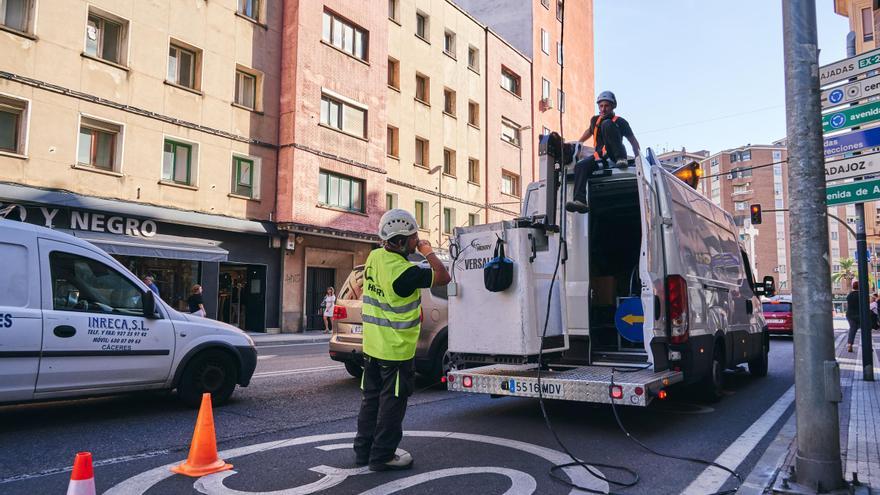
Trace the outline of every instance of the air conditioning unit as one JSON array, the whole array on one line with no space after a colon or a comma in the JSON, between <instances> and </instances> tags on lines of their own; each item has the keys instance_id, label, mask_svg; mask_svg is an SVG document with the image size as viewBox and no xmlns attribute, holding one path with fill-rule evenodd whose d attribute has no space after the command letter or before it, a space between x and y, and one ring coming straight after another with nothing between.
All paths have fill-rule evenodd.
<instances>
[{"instance_id":1,"label":"air conditioning unit","mask_svg":"<svg viewBox=\"0 0 880 495\"><path fill-rule=\"evenodd\" d=\"M727 174L726 178L729 180L732 180L734 178L733 174Z\"/></svg>"},{"instance_id":2,"label":"air conditioning unit","mask_svg":"<svg viewBox=\"0 0 880 495\"><path fill-rule=\"evenodd\" d=\"M550 98L542 98L539 103L540 109L543 111L553 109L553 100Z\"/></svg>"}]
</instances>

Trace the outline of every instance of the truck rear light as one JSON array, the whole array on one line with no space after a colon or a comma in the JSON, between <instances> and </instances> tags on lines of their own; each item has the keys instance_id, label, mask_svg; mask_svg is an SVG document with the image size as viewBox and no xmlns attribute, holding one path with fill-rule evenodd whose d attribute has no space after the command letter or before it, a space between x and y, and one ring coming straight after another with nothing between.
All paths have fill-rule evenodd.
<instances>
[{"instance_id":1,"label":"truck rear light","mask_svg":"<svg viewBox=\"0 0 880 495\"><path fill-rule=\"evenodd\" d=\"M670 326L670 342L673 344L681 344L687 342L689 337L688 318L688 307L687 284L686 280L680 275L669 275L666 280L667 285L668 303L668 315Z\"/></svg>"},{"instance_id":2,"label":"truck rear light","mask_svg":"<svg viewBox=\"0 0 880 495\"><path fill-rule=\"evenodd\" d=\"M466 388L471 388L473 385L473 380L471 376L464 376L462 380L462 386Z\"/></svg>"},{"instance_id":3,"label":"truck rear light","mask_svg":"<svg viewBox=\"0 0 880 495\"><path fill-rule=\"evenodd\" d=\"M346 308L342 306L337 305L334 306L332 319L337 320L347 319L347 312Z\"/></svg>"},{"instance_id":4,"label":"truck rear light","mask_svg":"<svg viewBox=\"0 0 880 495\"><path fill-rule=\"evenodd\" d=\"M666 390L660 389L657 394L658 399L663 400L664 400L667 398L668 394Z\"/></svg>"},{"instance_id":5,"label":"truck rear light","mask_svg":"<svg viewBox=\"0 0 880 495\"><path fill-rule=\"evenodd\" d=\"M634 391L637 396L639 396L643 395L644 391L644 390L642 387L638 386L636 387L635 387Z\"/></svg>"},{"instance_id":6,"label":"truck rear light","mask_svg":"<svg viewBox=\"0 0 880 495\"><path fill-rule=\"evenodd\" d=\"M450 374L450 375L447 376L447 380L450 384L451 383L455 381L455 376Z\"/></svg>"},{"instance_id":7,"label":"truck rear light","mask_svg":"<svg viewBox=\"0 0 880 495\"><path fill-rule=\"evenodd\" d=\"M618 385L610 385L609 388L610 397L615 400L624 398L623 397L623 391L622 386Z\"/></svg>"}]
</instances>

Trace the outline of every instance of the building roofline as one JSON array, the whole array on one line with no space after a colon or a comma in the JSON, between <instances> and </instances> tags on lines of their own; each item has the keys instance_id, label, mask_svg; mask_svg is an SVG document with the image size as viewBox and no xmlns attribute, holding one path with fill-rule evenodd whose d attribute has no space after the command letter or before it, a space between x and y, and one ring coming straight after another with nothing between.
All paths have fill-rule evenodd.
<instances>
[{"instance_id":1,"label":"building roofline","mask_svg":"<svg viewBox=\"0 0 880 495\"><path fill-rule=\"evenodd\" d=\"M504 38L485 24L480 21L462 7L451 0L445 0L446 2L465 16L477 25L500 40L501 42L530 63L532 63L532 59L527 56L511 44Z\"/></svg>"}]
</instances>

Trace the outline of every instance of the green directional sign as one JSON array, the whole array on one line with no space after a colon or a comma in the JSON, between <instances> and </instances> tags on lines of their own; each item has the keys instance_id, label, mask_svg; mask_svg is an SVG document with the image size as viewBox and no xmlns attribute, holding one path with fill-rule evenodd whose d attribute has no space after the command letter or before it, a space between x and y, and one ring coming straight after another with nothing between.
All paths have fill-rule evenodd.
<instances>
[{"instance_id":1,"label":"green directional sign","mask_svg":"<svg viewBox=\"0 0 880 495\"><path fill-rule=\"evenodd\" d=\"M880 101L877 101L826 114L822 116L823 132L831 132L850 128L872 122L880 120Z\"/></svg>"},{"instance_id":2,"label":"green directional sign","mask_svg":"<svg viewBox=\"0 0 880 495\"><path fill-rule=\"evenodd\" d=\"M880 199L880 180L873 180L869 181L860 181L837 186L826 187L826 202L828 206L858 203Z\"/></svg>"}]
</instances>

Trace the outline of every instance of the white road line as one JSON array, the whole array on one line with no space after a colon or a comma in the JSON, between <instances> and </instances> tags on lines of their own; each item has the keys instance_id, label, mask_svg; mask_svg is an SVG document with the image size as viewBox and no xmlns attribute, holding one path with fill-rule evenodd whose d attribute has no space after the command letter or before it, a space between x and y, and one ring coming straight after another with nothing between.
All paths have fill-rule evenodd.
<instances>
[{"instance_id":1,"label":"white road line","mask_svg":"<svg viewBox=\"0 0 880 495\"><path fill-rule=\"evenodd\" d=\"M260 360L266 360L278 357L277 355L258 355L257 359Z\"/></svg>"},{"instance_id":2,"label":"white road line","mask_svg":"<svg viewBox=\"0 0 880 495\"><path fill-rule=\"evenodd\" d=\"M330 365L332 366L327 366L308 368L288 370L270 371L253 374L253 378L257 378L301 374L312 373L324 371L331 371L344 369L344 366L340 365Z\"/></svg>"},{"instance_id":3,"label":"white road line","mask_svg":"<svg viewBox=\"0 0 880 495\"><path fill-rule=\"evenodd\" d=\"M159 450L154 451L100 460L94 462L92 467L98 467L127 462L135 460L140 460L167 454L171 452L170 450ZM0 479L0 484L22 481L30 479L38 478L72 471L72 466L49 469L40 472L18 475Z\"/></svg>"},{"instance_id":4,"label":"white road line","mask_svg":"<svg viewBox=\"0 0 880 495\"><path fill-rule=\"evenodd\" d=\"M734 470L745 460L748 455L766 435L778 421L795 399L795 389L793 384L773 405L720 455L713 462ZM727 472L715 467L708 467L681 493L685 495L700 495L717 492L731 475Z\"/></svg>"}]
</instances>

